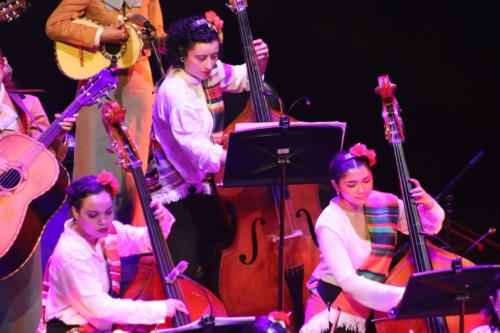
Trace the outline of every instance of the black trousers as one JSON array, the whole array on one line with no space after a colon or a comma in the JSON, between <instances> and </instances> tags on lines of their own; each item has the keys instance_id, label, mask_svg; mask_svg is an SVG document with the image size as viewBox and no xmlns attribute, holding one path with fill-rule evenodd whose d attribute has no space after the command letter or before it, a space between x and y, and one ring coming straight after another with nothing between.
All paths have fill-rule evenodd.
<instances>
[{"instance_id":1,"label":"black trousers","mask_svg":"<svg viewBox=\"0 0 500 333\"><path fill-rule=\"evenodd\" d=\"M63 322L59 320L55 319L53 319L47 322L47 333L65 333L72 328L77 327L79 326L74 325L67 325Z\"/></svg>"},{"instance_id":2,"label":"black trousers","mask_svg":"<svg viewBox=\"0 0 500 333\"><path fill-rule=\"evenodd\" d=\"M192 194L176 202L165 205L175 217L176 221L167 240L168 246L175 265L181 260L189 261L189 265L185 274L189 277L200 283L218 295L218 273L221 248L230 242L231 234L228 217L224 205L216 195Z\"/></svg>"}]
</instances>

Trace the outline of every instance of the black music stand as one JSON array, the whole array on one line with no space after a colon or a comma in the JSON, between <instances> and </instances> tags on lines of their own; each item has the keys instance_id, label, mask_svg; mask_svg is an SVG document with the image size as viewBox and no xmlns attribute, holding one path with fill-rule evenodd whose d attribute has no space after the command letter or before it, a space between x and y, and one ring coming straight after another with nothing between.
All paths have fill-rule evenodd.
<instances>
[{"instance_id":1,"label":"black music stand","mask_svg":"<svg viewBox=\"0 0 500 333\"><path fill-rule=\"evenodd\" d=\"M188 333L238 333L244 331L248 326L254 322L256 318L254 316L234 317L217 317L205 316L198 320L186 325L174 328L169 328L154 330L150 333L179 333L183 332Z\"/></svg>"},{"instance_id":2,"label":"black music stand","mask_svg":"<svg viewBox=\"0 0 500 333\"><path fill-rule=\"evenodd\" d=\"M464 327L464 314L479 313L489 302L488 295L490 287L495 275L500 272L500 265L478 265L474 266L463 267L459 270L451 269L437 270L412 274L407 285L404 295L399 305L391 310L388 317L380 320L391 319L405 319L427 317L436 317L454 315L460 315L460 332L463 333Z\"/></svg>"},{"instance_id":3,"label":"black music stand","mask_svg":"<svg viewBox=\"0 0 500 333\"><path fill-rule=\"evenodd\" d=\"M332 156L342 148L346 123L338 122L324 122L310 123L298 122L281 124L275 123L261 123L253 124L254 128L231 133L229 137L226 163L222 186L227 187L280 185L280 197L279 221L280 229L279 252L278 296L277 311L283 311L283 266L284 226L284 201L287 184L303 184L326 183L330 181L328 174L329 163Z\"/></svg>"}]
</instances>

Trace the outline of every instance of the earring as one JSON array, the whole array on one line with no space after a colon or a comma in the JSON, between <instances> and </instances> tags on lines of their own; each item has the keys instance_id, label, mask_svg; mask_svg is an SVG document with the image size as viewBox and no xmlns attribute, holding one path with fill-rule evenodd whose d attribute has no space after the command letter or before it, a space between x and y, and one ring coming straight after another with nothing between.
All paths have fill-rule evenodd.
<instances>
[{"instance_id":1,"label":"earring","mask_svg":"<svg viewBox=\"0 0 500 333\"><path fill-rule=\"evenodd\" d=\"M180 60L181 62L185 62L186 58L185 57L181 57Z\"/></svg>"}]
</instances>

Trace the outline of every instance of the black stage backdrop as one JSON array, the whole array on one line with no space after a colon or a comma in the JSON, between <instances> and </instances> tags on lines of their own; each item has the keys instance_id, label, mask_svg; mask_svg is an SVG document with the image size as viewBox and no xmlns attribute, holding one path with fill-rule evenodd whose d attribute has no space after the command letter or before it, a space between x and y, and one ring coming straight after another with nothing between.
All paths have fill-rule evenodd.
<instances>
[{"instance_id":1,"label":"black stage backdrop","mask_svg":"<svg viewBox=\"0 0 500 333\"><path fill-rule=\"evenodd\" d=\"M485 154L467 170L451 189L453 196L449 217L454 228L464 226L482 235L489 227L498 227L499 214L495 209L500 203L500 173L493 160L498 157L500 127L493 119L493 113L499 112L500 70L499 21L494 5L487 2L431 1L350 1L322 0L312 2L293 0L250 1L248 11L255 38L263 38L270 45L271 55L266 80L276 88L287 108L300 96L308 96L312 102L310 108L300 102L291 110L292 116L305 121L326 121L335 120L347 122L346 145L363 141L378 152L378 163L375 168L376 186L381 190L400 193L392 149L385 139L379 98L374 92L379 74L389 74L392 81L398 85L396 95L402 108L407 140L404 147L411 176L419 179L429 192L437 196L482 150ZM54 58L53 43L45 36L44 23L59 0L31 0L31 7L16 21L0 24L0 42L14 68L14 76L20 87L43 89L44 93L38 94L50 116L63 110L75 96L75 82L65 77L58 69ZM225 22L222 60L232 63L243 62L236 18L225 5L224 0L203 1L197 0L162 0L165 26L181 17L214 9ZM473 250L468 257L478 263L499 263L498 250L487 243L483 251ZM439 234L461 253L469 245L446 228ZM228 113L239 112L241 101L231 100ZM498 244L499 236L489 238Z\"/></svg>"}]
</instances>

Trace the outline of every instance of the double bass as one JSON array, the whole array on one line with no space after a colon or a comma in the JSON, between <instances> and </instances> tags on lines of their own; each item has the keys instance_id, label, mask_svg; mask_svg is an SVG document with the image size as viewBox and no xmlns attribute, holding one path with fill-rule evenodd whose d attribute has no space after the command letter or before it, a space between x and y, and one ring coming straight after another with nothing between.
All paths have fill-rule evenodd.
<instances>
[{"instance_id":1,"label":"double bass","mask_svg":"<svg viewBox=\"0 0 500 333\"><path fill-rule=\"evenodd\" d=\"M409 173L403 149L404 136L403 125L399 112L399 106L394 94L396 87L390 80L387 74L379 77L376 91L381 97L383 109L382 114L384 121L386 138L392 146L396 161L398 176L408 227L411 250L391 269L385 283L391 285L406 286L412 273L450 268L454 260L461 260L464 266L474 266L472 262L440 248L434 245L425 239L417 208L410 194L411 186ZM459 332L459 327L467 332L476 327L486 323L482 315L478 314L464 315L464 327L460 327L459 316L433 317L426 317L425 319L395 320L377 321L376 328L378 333L407 332L422 333L426 332L433 333ZM375 318L385 318L387 314L376 312Z\"/></svg>"},{"instance_id":2,"label":"double bass","mask_svg":"<svg viewBox=\"0 0 500 333\"><path fill-rule=\"evenodd\" d=\"M150 300L173 298L183 301L189 310L189 314L177 311L173 318L168 320L161 327L168 328L185 326L203 317L209 320L216 316L228 316L225 308L221 301L212 293L197 283L181 275L185 263L181 262L175 267L161 229L150 208L151 198L145 179L140 160L137 156L137 152L134 144L123 124L126 110L115 101L108 101L102 105L102 117L104 125L112 142L112 146L116 153L120 164L132 173L137 188L153 251L154 259L150 256L142 256L138 264L137 272L124 293L123 298ZM133 332L143 332L149 325L116 325L120 329ZM153 326L146 331L151 331Z\"/></svg>"},{"instance_id":3,"label":"double bass","mask_svg":"<svg viewBox=\"0 0 500 333\"><path fill-rule=\"evenodd\" d=\"M222 251L220 263L219 282L220 295L230 315L264 315L273 310L282 310L286 312L292 311L294 325L298 328L303 324L304 305L307 292L305 281L311 274L319 259L319 252L314 240L314 224L321 211L318 194L319 185L288 185L285 196L285 210L283 222L284 229L283 262L279 263L280 220L279 216L280 190L279 186L264 187L226 188L218 186L217 191L219 196L229 208L229 214L236 227L236 232L232 245ZM253 48L253 39L247 11L247 3L241 0L228 2L228 6L237 16L240 34L251 90L251 103L225 131L231 131L236 122L276 122L280 115L277 111L271 110L265 96L264 86ZM223 170L215 176L219 185ZM279 280L282 286L286 283L287 288L280 288Z\"/></svg>"}]
</instances>

